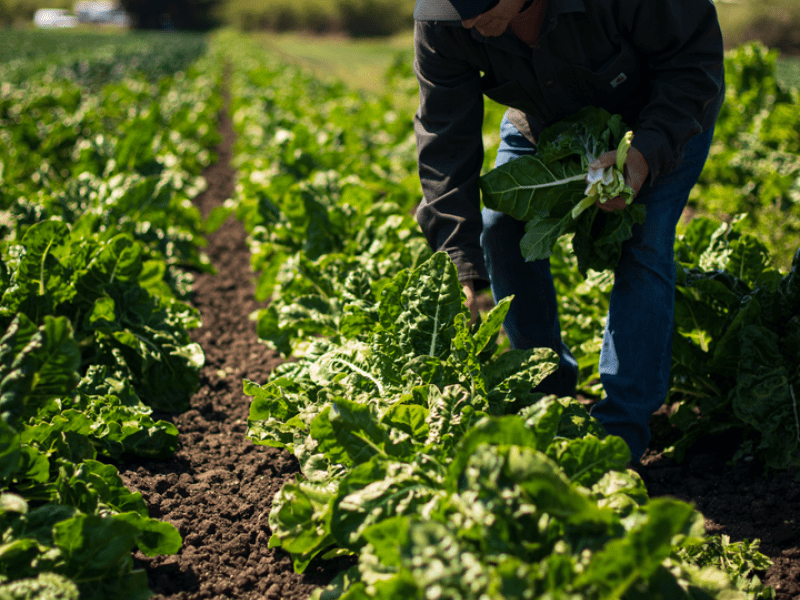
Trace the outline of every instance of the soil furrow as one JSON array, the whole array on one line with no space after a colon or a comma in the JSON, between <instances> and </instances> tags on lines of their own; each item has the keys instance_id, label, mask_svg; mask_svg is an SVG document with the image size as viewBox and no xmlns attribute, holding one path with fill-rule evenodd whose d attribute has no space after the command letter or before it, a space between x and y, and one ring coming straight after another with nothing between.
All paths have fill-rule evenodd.
<instances>
[{"instance_id":1,"label":"soil furrow","mask_svg":"<svg viewBox=\"0 0 800 600\"><path fill-rule=\"evenodd\" d=\"M170 460L133 462L120 466L121 477L130 488L142 493L150 508L150 515L176 525L185 542L176 556L148 558L137 552L136 562L147 570L151 588L159 599L251 598L293 600L307 597L314 588L327 583L342 567L342 563L312 564L302 576L294 573L289 555L279 549L268 549L269 534L268 517L272 497L299 469L295 458L287 452L255 445L245 437L250 398L242 393L242 379L264 382L271 370L283 360L257 340L254 322L247 317L261 307L254 297L254 287L244 227L231 216L219 230L208 236L207 253L219 273L215 275L199 274L195 277L193 303L201 312L203 327L192 332L192 339L203 347L207 361L201 373L201 388L191 401L191 410L179 415L156 414L175 423L180 432L181 449ZM217 149L219 160L204 172L209 188L194 201L204 216L233 195L236 174L230 163L234 134L229 117L225 112L219 120L223 140Z\"/></svg>"}]
</instances>

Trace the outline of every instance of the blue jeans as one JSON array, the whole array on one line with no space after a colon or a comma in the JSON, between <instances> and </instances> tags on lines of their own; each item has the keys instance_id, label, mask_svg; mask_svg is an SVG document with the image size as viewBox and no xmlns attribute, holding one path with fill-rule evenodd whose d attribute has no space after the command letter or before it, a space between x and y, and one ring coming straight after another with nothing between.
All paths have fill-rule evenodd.
<instances>
[{"instance_id":1,"label":"blue jeans","mask_svg":"<svg viewBox=\"0 0 800 600\"><path fill-rule=\"evenodd\" d=\"M646 183L634 200L647 206L646 223L634 227L633 237L623 244L622 255L616 271L600 358L599 370L606 396L590 411L610 433L621 437L628 443L633 461L641 458L650 440L649 418L663 403L668 393L674 313L675 271L673 250L675 230L691 190L699 177L708 154L713 130L694 136L686 147L684 159L677 169L657 179L654 187ZM524 233L524 224L505 214L484 208L481 242L495 300L514 295L504 326L513 348L549 347L560 356L560 368L537 387L537 391L565 396L574 396L578 372L576 360L561 338L556 296L548 260L525 262L518 245ZM536 153L536 147L505 118L501 126L501 141L496 162L497 167L523 155Z\"/></svg>"}]
</instances>

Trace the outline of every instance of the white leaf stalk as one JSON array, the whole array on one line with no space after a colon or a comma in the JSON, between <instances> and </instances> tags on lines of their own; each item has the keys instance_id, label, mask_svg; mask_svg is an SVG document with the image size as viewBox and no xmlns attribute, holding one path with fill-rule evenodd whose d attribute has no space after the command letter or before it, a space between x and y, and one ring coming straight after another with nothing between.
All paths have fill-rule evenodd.
<instances>
[{"instance_id":1,"label":"white leaf stalk","mask_svg":"<svg viewBox=\"0 0 800 600\"><path fill-rule=\"evenodd\" d=\"M617 149L616 164L603 168L594 168L590 167L586 176L587 186L585 193L586 197L572 209L572 218L577 219L580 214L598 201L604 203L609 199L621 196L625 198L627 205L633 201L634 190L625 183L624 172L624 167L631 144L633 132L629 130L623 137L619 144Z\"/></svg>"}]
</instances>

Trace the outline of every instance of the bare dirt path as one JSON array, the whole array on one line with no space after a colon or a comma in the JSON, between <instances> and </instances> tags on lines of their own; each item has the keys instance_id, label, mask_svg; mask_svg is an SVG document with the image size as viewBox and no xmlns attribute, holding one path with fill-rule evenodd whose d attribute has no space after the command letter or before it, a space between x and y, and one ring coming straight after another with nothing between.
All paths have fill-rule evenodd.
<instances>
[{"instance_id":1,"label":"bare dirt path","mask_svg":"<svg viewBox=\"0 0 800 600\"><path fill-rule=\"evenodd\" d=\"M190 411L179 415L157 415L174 422L180 432L181 447L171 460L129 463L119 468L127 486L142 493L150 508L150 515L172 523L179 529L185 543L177 556L148 558L137 553L136 562L147 570L151 587L158 599L193 600L217 598L288 600L307 598L314 588L326 584L343 567L341 562L321 566L313 563L303 575L294 574L289 556L280 549L268 549L268 516L273 496L300 468L291 454L251 443L245 436L250 399L242 393L242 379L265 382L268 372L283 360L258 342L254 324L247 316L257 309L244 227L232 217L208 239L206 251L219 274L195 276L193 303L202 314L203 327L192 332L192 339L203 347L207 360L201 374L201 389L192 399ZM219 160L204 173L209 188L194 201L204 215L233 195L235 172L230 165L234 134L229 118L223 113L220 125L224 140L217 149Z\"/></svg>"},{"instance_id":2,"label":"bare dirt path","mask_svg":"<svg viewBox=\"0 0 800 600\"><path fill-rule=\"evenodd\" d=\"M662 450L675 440L664 415L657 413L650 422L654 434L650 449L643 458L641 467L637 469L644 481L651 497L668 495L694 504L705 517L707 533L727 535L734 541L761 539L760 551L772 559L773 565L761 576L762 580L774 588L776 600L800 600L800 469L796 468L784 471L767 471L758 461L732 463L732 458L738 446L737 441L723 435L697 443L681 464L663 454Z\"/></svg>"}]
</instances>

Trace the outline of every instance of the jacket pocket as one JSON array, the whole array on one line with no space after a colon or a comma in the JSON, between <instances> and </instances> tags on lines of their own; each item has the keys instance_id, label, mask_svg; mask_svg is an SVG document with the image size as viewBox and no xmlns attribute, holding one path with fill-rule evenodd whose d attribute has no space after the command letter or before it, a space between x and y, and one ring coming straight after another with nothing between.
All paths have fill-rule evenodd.
<instances>
[{"instance_id":1,"label":"jacket pocket","mask_svg":"<svg viewBox=\"0 0 800 600\"><path fill-rule=\"evenodd\" d=\"M641 94L641 85L642 79L640 59L631 44L622 39L622 46L619 52L599 66L589 68L577 65L574 67L578 80L588 97L595 99L600 98L612 106L617 103Z\"/></svg>"}]
</instances>

